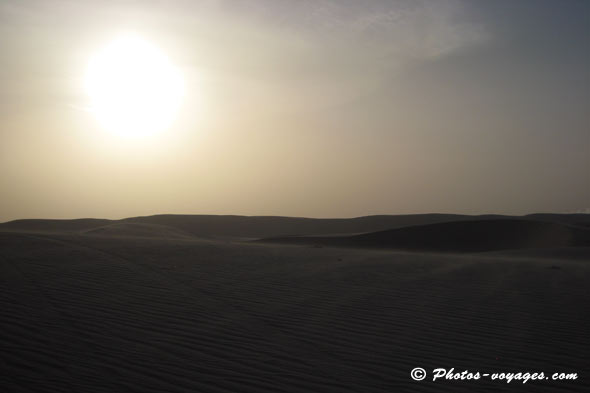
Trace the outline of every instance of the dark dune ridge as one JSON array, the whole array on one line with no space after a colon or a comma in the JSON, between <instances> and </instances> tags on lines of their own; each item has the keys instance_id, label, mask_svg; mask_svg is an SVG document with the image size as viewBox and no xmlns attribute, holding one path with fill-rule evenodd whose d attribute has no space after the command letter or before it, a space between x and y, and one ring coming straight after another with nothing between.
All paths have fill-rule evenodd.
<instances>
[{"instance_id":1,"label":"dark dune ridge","mask_svg":"<svg viewBox=\"0 0 590 393\"><path fill-rule=\"evenodd\" d=\"M570 226L557 223L527 220L503 219L501 220L482 220L451 222L401 228L350 236L325 237L319 236L299 236L272 238L259 240L263 242L274 243L347 247L385 248L403 250L449 252L476 252L519 249L542 248L590 247L590 230L582 227Z\"/></svg>"},{"instance_id":2,"label":"dark dune ridge","mask_svg":"<svg viewBox=\"0 0 590 393\"><path fill-rule=\"evenodd\" d=\"M159 215L127 218L120 220L90 219L65 220L33 219L17 220L0 224L0 230L40 232L81 232L93 230L103 231L102 227L120 224L143 224L158 225L161 230L165 226L170 231L179 231L192 236L207 237L260 238L305 235L355 234L380 231L405 227L457 221L515 219L558 223L581 227L590 228L590 214L536 214L524 216L481 215L477 216L446 214L416 214L414 215L385 215L338 219L321 219L271 216L183 215Z\"/></svg>"},{"instance_id":3,"label":"dark dune ridge","mask_svg":"<svg viewBox=\"0 0 590 393\"><path fill-rule=\"evenodd\" d=\"M581 392L590 390L589 349L590 260L564 259L556 252L545 258L517 258L484 254L442 255L357 249L298 247L235 241L153 236L163 229L149 225L116 227L100 223L103 229L72 233L48 232L0 232L0 384L2 392L280 393L501 392ZM576 372L580 377L573 381L494 382L490 381L412 381L409 372L415 367L494 372ZM150 236L127 236L138 231Z\"/></svg>"}]
</instances>

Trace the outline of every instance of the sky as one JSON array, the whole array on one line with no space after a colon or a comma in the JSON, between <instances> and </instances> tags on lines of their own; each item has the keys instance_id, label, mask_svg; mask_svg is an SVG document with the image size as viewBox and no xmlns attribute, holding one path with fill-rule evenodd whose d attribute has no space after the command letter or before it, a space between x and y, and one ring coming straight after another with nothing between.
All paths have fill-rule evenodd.
<instances>
[{"instance_id":1,"label":"sky","mask_svg":"<svg viewBox=\"0 0 590 393\"><path fill-rule=\"evenodd\" d=\"M0 222L21 218L117 218L165 213L351 217L375 214L452 213L473 214L526 214L536 212L590 212L590 2L583 0L542 1L378 0L272 0L130 1L2 0L0 10ZM90 59L110 42L125 34L136 34L162 52L183 77L184 93L173 123L163 131L143 137L127 138L105 131L92 110L84 80Z\"/></svg>"}]
</instances>

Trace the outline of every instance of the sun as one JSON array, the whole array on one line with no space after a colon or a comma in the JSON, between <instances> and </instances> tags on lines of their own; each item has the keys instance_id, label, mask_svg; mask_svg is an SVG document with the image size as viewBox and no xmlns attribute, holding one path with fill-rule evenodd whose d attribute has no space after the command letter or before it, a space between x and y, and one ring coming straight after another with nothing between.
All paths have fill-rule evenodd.
<instances>
[{"instance_id":1,"label":"sun","mask_svg":"<svg viewBox=\"0 0 590 393\"><path fill-rule=\"evenodd\" d=\"M148 42L135 35L127 35L115 40L94 55L89 62L85 79L85 86L91 102L90 110L106 130L125 137L139 137L149 135L167 129L173 123L180 106L184 89L183 80L179 72L170 62L167 56Z\"/></svg>"}]
</instances>

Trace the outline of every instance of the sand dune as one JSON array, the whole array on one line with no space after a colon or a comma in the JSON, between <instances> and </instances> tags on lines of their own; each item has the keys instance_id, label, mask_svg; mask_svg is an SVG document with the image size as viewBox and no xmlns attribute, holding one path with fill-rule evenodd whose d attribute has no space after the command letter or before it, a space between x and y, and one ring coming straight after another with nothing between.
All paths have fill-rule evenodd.
<instances>
[{"instance_id":1,"label":"sand dune","mask_svg":"<svg viewBox=\"0 0 590 393\"><path fill-rule=\"evenodd\" d=\"M258 216L251 217L243 216L200 216L178 215L161 215L145 217L137 217L126 219L131 222L154 223L175 227L198 236L214 236L225 237L258 238L272 236L309 235L359 233L416 225L457 220L470 220L471 216L440 214L420 214L416 215L382 216L372 216L344 219L321 219L290 217Z\"/></svg>"},{"instance_id":2,"label":"sand dune","mask_svg":"<svg viewBox=\"0 0 590 393\"><path fill-rule=\"evenodd\" d=\"M71 220L17 220L0 224L0 230L10 231L53 232L79 233L115 224L140 224L159 225L178 230L196 237L257 239L257 238L307 235L356 234L438 223L481 220L524 219L531 221L551 222L586 228L590 228L590 214L538 214L520 217L496 215L481 215L477 216L445 214L416 214L414 215L387 215L340 219L318 219L291 217L257 216L183 215L160 215L128 218L120 220L87 219Z\"/></svg>"},{"instance_id":3,"label":"sand dune","mask_svg":"<svg viewBox=\"0 0 590 393\"><path fill-rule=\"evenodd\" d=\"M578 392L590 390L588 359L590 315L588 310L590 270L589 262L555 258L531 260L479 255L459 256L350 249L295 247L249 243L203 242L174 239L47 233L0 232L0 379L3 392L270 392L454 392L501 391ZM440 367L487 372L513 371L576 372L582 377L576 381L529 381L526 386L496 382L415 382L408 375L413 367L435 368Z\"/></svg>"},{"instance_id":4,"label":"sand dune","mask_svg":"<svg viewBox=\"0 0 590 393\"><path fill-rule=\"evenodd\" d=\"M302 236L261 239L262 242L350 247L388 248L406 250L458 252L477 252L514 249L576 247L590 246L590 230L561 224L526 220L502 219L452 222L402 228L351 236L325 237L310 237Z\"/></svg>"},{"instance_id":5,"label":"sand dune","mask_svg":"<svg viewBox=\"0 0 590 393\"><path fill-rule=\"evenodd\" d=\"M98 227L83 231L81 232L88 235L96 235L114 237L131 237L182 238L190 237L191 235L179 229L163 225L125 222L122 222Z\"/></svg>"}]
</instances>

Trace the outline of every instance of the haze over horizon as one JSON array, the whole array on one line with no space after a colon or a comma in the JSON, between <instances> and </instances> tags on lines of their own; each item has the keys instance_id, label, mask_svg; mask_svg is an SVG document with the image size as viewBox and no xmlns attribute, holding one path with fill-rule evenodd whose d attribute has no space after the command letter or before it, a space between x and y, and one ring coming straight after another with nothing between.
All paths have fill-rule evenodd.
<instances>
[{"instance_id":1,"label":"haze over horizon","mask_svg":"<svg viewBox=\"0 0 590 393\"><path fill-rule=\"evenodd\" d=\"M351 217L380 214L447 213L470 214L525 214L539 212L590 212L590 1L457 1L289 1L285 0L133 1L8 0L0 3L0 45L3 59L0 69L0 222L23 218L119 218L163 213ZM165 130L145 137L128 138L105 131L92 111L84 80L90 59L111 41L132 32L165 54L183 77L184 91L175 121Z\"/></svg>"}]
</instances>

